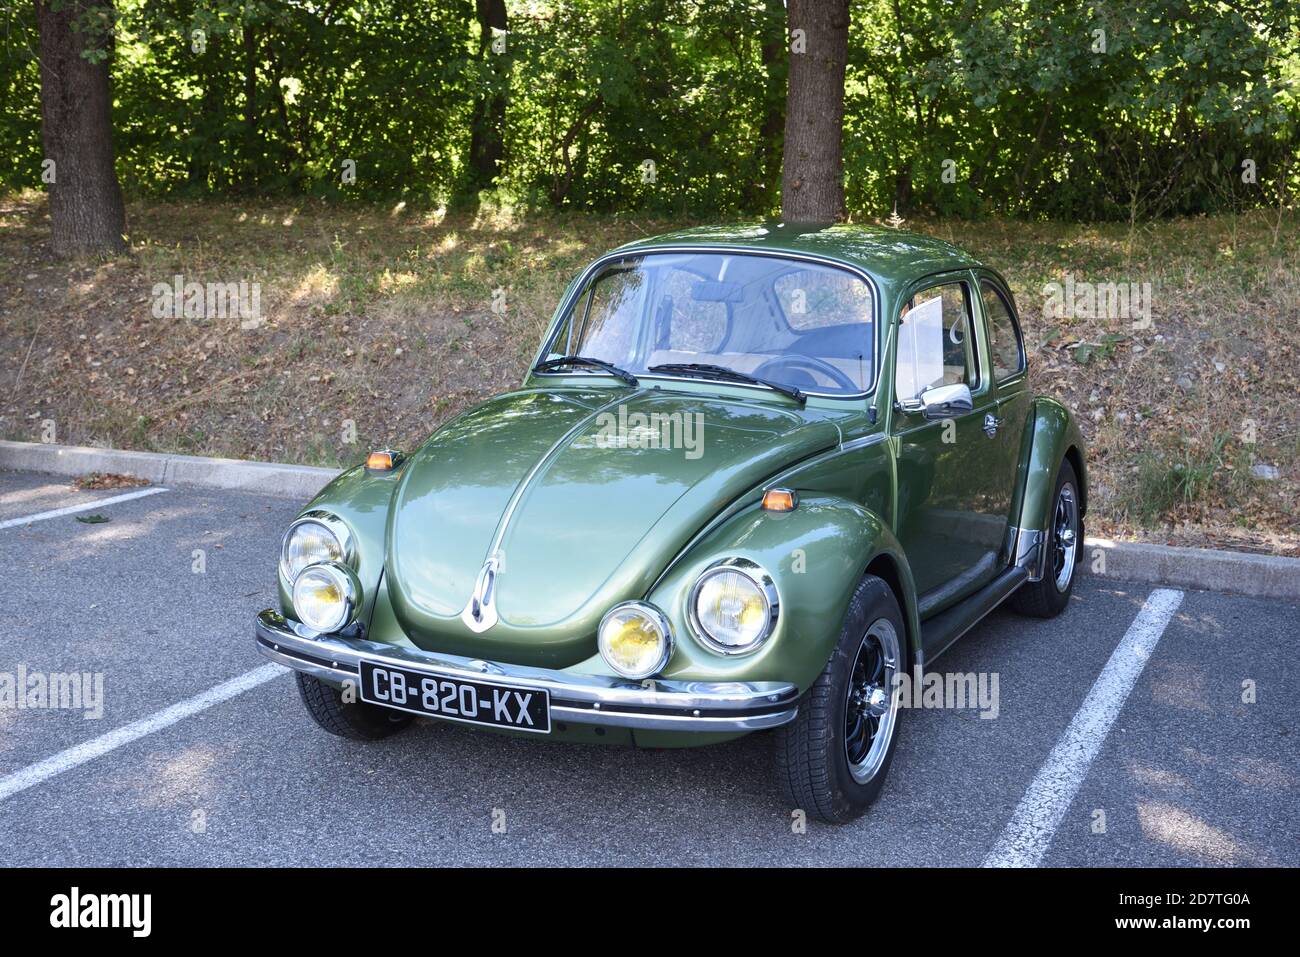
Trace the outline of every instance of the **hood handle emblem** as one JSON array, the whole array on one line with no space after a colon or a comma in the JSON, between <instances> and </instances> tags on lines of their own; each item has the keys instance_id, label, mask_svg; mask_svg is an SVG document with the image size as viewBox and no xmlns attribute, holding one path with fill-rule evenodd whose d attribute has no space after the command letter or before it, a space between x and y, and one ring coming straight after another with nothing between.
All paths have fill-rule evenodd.
<instances>
[{"instance_id":1,"label":"hood handle emblem","mask_svg":"<svg viewBox=\"0 0 1300 957\"><path fill-rule=\"evenodd\" d=\"M477 578L473 592L461 616L462 622L473 632L480 633L492 627L498 621L495 606L496 580L499 564L498 559L494 557L486 561Z\"/></svg>"}]
</instances>

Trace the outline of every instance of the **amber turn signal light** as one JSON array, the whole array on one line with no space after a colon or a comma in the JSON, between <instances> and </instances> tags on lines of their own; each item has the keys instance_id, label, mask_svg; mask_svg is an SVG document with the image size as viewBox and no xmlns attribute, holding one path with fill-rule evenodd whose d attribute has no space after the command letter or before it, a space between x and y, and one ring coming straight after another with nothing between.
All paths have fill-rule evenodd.
<instances>
[{"instance_id":1,"label":"amber turn signal light","mask_svg":"<svg viewBox=\"0 0 1300 957\"><path fill-rule=\"evenodd\" d=\"M375 471L390 471L400 463L402 455L398 450L377 450L369 453L366 463L366 468Z\"/></svg>"},{"instance_id":2,"label":"amber turn signal light","mask_svg":"<svg viewBox=\"0 0 1300 957\"><path fill-rule=\"evenodd\" d=\"M788 512L794 510L798 501L796 493L791 489L778 488L767 490L764 494L762 502L762 508L767 511L780 512Z\"/></svg>"}]
</instances>

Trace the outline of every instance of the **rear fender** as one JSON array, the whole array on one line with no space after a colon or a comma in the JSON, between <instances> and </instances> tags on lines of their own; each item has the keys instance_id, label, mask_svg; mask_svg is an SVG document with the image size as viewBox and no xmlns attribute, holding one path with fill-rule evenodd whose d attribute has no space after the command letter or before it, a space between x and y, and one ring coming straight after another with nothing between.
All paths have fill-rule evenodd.
<instances>
[{"instance_id":1,"label":"rear fender","mask_svg":"<svg viewBox=\"0 0 1300 957\"><path fill-rule=\"evenodd\" d=\"M1016 525L1020 529L1043 531L1047 529L1053 504L1052 497L1059 468L1066 455L1070 454L1079 480L1080 514L1086 514L1087 500L1087 483L1085 445L1076 421L1068 409L1055 400L1040 396L1034 402L1032 431L1024 488Z\"/></svg>"}]
</instances>

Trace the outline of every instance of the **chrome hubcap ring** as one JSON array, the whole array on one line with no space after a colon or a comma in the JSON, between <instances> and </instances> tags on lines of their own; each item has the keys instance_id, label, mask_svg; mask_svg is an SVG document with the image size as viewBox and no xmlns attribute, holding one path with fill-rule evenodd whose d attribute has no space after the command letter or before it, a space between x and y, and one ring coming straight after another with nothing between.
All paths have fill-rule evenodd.
<instances>
[{"instance_id":1,"label":"chrome hubcap ring","mask_svg":"<svg viewBox=\"0 0 1300 957\"><path fill-rule=\"evenodd\" d=\"M1077 539L1078 533L1078 510L1074 487L1067 483L1061 489L1057 498L1053 520L1053 572L1055 584L1058 592L1065 592L1069 587L1073 576L1079 543Z\"/></svg>"},{"instance_id":2,"label":"chrome hubcap ring","mask_svg":"<svg viewBox=\"0 0 1300 957\"><path fill-rule=\"evenodd\" d=\"M898 632L890 620L881 617L871 624L861 642L850 672L846 696L844 731L844 748L850 772L857 783L865 784L876 776L889 750L897 720L898 697L894 692L900 659Z\"/></svg>"}]
</instances>

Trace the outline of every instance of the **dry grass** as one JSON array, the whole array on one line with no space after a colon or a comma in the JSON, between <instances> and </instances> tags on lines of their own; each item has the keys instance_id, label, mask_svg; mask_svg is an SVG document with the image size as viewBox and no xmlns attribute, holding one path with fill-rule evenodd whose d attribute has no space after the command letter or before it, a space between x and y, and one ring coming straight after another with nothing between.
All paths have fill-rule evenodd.
<instances>
[{"instance_id":1,"label":"dry grass","mask_svg":"<svg viewBox=\"0 0 1300 957\"><path fill-rule=\"evenodd\" d=\"M0 199L0 437L36 441L52 420L59 442L328 464L355 463L373 443L413 445L439 423L475 401L516 384L565 285L588 259L621 242L683 224L588 216L446 218L425 212L263 202L135 203L129 209L132 256L101 264L50 261L44 198L33 194ZM908 227L960 242L1003 270L1017 294L1038 387L1075 407L1089 439L1095 504L1090 532L1300 554L1300 374L1294 335L1300 313L1300 240L1295 216L1254 215L1157 223L1131 235L1126 228L1050 224L913 222ZM1153 283L1152 328L1135 331L1127 320L1043 318L1044 286L1069 272L1080 280ZM154 319L152 287L180 274L189 282L260 282L264 324L244 331L237 320ZM1277 481L1256 480L1250 467L1264 462L1281 470ZM505 312L493 312L493 290L505 288Z\"/></svg>"},{"instance_id":2,"label":"dry grass","mask_svg":"<svg viewBox=\"0 0 1300 957\"><path fill-rule=\"evenodd\" d=\"M372 442L411 443L443 419L483 396L517 384L546 320L572 274L595 253L656 228L602 219L557 219L520 223L453 221L401 211L258 203L137 203L129 209L133 246L131 257L101 264L68 265L48 259L44 203L29 195L0 202L0 436L35 440L46 420L53 420L61 442L333 464L350 463ZM263 325L244 331L237 320L155 319L151 313L154 283L170 283L176 274L191 282L260 282ZM505 289L504 313L493 312L493 293Z\"/></svg>"}]
</instances>

